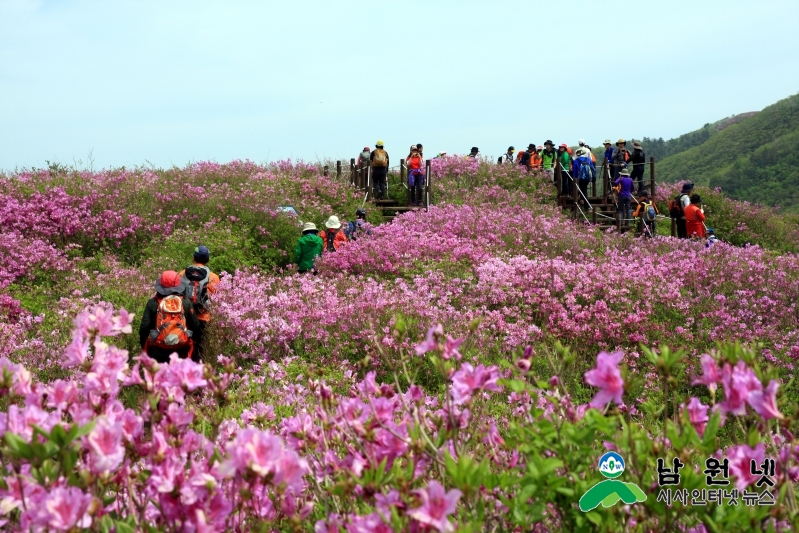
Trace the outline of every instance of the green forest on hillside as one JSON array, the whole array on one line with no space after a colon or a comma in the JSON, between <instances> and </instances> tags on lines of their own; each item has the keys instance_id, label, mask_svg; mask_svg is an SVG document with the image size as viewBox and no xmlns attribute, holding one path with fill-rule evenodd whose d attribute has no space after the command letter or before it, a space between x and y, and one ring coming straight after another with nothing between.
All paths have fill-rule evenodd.
<instances>
[{"instance_id":1,"label":"green forest on hillside","mask_svg":"<svg viewBox=\"0 0 799 533\"><path fill-rule=\"evenodd\" d=\"M799 213L799 94L778 102L751 116L741 115L713 124L708 124L695 131L667 141L644 137L643 142L647 155L658 158L657 181L670 182L685 180L712 187L719 187L732 198L770 205L777 205L787 211Z\"/></svg>"}]
</instances>

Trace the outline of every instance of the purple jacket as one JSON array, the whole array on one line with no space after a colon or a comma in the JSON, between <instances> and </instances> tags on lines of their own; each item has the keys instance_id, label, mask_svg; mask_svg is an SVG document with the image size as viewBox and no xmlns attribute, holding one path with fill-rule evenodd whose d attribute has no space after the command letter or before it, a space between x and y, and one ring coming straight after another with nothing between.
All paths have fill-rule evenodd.
<instances>
[{"instance_id":1,"label":"purple jacket","mask_svg":"<svg viewBox=\"0 0 799 533\"><path fill-rule=\"evenodd\" d=\"M621 184L621 189L618 195L621 198L631 197L634 186L633 180L628 176L620 176L613 182L613 186Z\"/></svg>"}]
</instances>

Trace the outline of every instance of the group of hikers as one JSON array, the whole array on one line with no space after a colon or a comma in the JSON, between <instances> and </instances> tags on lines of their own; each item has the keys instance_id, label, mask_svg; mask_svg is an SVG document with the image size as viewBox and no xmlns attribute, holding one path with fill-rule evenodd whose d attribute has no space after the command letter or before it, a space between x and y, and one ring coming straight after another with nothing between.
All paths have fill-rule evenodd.
<instances>
[{"instance_id":1,"label":"group of hikers","mask_svg":"<svg viewBox=\"0 0 799 533\"><path fill-rule=\"evenodd\" d=\"M207 266L210 259L210 250L202 245L195 248L193 256L193 264L178 272L171 270L164 271L155 282L155 295L146 303L139 330L140 346L147 355L160 363L168 362L171 354L176 352L179 357L200 361L203 354L206 327L211 317L208 307L209 295L215 292L221 279Z\"/></svg>"},{"instance_id":2,"label":"group of hikers","mask_svg":"<svg viewBox=\"0 0 799 533\"><path fill-rule=\"evenodd\" d=\"M356 219L345 224L335 215L330 216L325 223L325 229L320 231L313 222L305 222L302 228L302 235L298 241L295 250L294 261L298 268L298 273L317 273L315 266L316 259L326 253L335 252L348 242L357 240L361 236L371 232L366 223L366 211L362 208L357 208Z\"/></svg>"},{"instance_id":3,"label":"group of hikers","mask_svg":"<svg viewBox=\"0 0 799 533\"><path fill-rule=\"evenodd\" d=\"M146 303L139 330L141 349L160 364L168 362L172 353L198 362L203 356L206 327L211 317L208 307L209 295L215 292L220 282L220 277L209 269L210 251L204 244L194 249L193 263L181 271L163 271L155 283L155 295ZM633 142L634 153L627 152L624 139L620 139L612 149L609 139L605 141L605 160L617 199L617 207L623 220L642 219L645 238L654 236L658 210L643 185L644 154L639 142ZM574 153L564 142L556 150L552 141L548 140L541 146L529 145L525 151L515 157L513 145L499 160L499 164L520 164L531 170L541 169L553 176L556 163L563 165L561 174L574 176L581 192L583 205L587 202L587 184L596 180L596 157L582 139ZM294 260L299 272L316 274L315 262L322 254L335 252L348 243L372 232L366 223L366 210L359 208L351 222L342 222L337 215L330 216L320 232L313 222L305 222L295 249ZM686 181L679 195L669 201L669 216L676 220L678 238L705 238L708 249L717 241L713 229L704 225L706 219L700 195L692 193L694 184ZM409 171L409 185L413 191L414 203L421 203L421 191L424 181L422 144L412 145L406 161ZM375 179L375 189L385 195L389 157L379 140L374 151L364 148ZM562 183L564 194L572 194L571 180ZM474 146L467 158L479 157L479 149ZM637 199L637 208L631 213L633 197Z\"/></svg>"}]
</instances>

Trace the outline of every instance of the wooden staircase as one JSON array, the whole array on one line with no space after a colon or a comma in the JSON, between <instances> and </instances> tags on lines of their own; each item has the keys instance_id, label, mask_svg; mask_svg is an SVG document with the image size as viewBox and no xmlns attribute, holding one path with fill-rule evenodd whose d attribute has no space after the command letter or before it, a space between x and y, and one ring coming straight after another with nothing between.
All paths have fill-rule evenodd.
<instances>
[{"instance_id":1,"label":"wooden staircase","mask_svg":"<svg viewBox=\"0 0 799 533\"><path fill-rule=\"evenodd\" d=\"M373 202L376 207L382 211L384 222L392 222L396 216L409 211L424 210L425 206L399 205L398 201L394 199L387 199L385 200L376 200Z\"/></svg>"}]
</instances>

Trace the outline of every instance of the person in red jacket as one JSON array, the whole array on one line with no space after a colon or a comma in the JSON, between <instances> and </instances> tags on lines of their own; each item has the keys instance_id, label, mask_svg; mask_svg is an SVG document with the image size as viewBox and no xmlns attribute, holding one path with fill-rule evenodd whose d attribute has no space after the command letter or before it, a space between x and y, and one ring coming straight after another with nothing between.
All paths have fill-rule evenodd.
<instances>
[{"instance_id":1,"label":"person in red jacket","mask_svg":"<svg viewBox=\"0 0 799 533\"><path fill-rule=\"evenodd\" d=\"M684 210L684 214L686 221L686 226L687 234L689 238L697 237L704 238L706 234L704 223L706 219L703 209L701 206L701 197L697 193L690 196L690 204Z\"/></svg>"},{"instance_id":2,"label":"person in red jacket","mask_svg":"<svg viewBox=\"0 0 799 533\"><path fill-rule=\"evenodd\" d=\"M412 205L423 205L423 192L425 181L425 176L423 168L423 161L422 156L416 146L411 146L411 153L407 159L408 179L408 184L411 194Z\"/></svg>"},{"instance_id":3,"label":"person in red jacket","mask_svg":"<svg viewBox=\"0 0 799 533\"><path fill-rule=\"evenodd\" d=\"M319 232L319 237L321 237L324 243L323 252L335 252L344 244L348 242L347 237L342 229L342 224L337 216L332 215L325 224L326 230Z\"/></svg>"}]
</instances>

